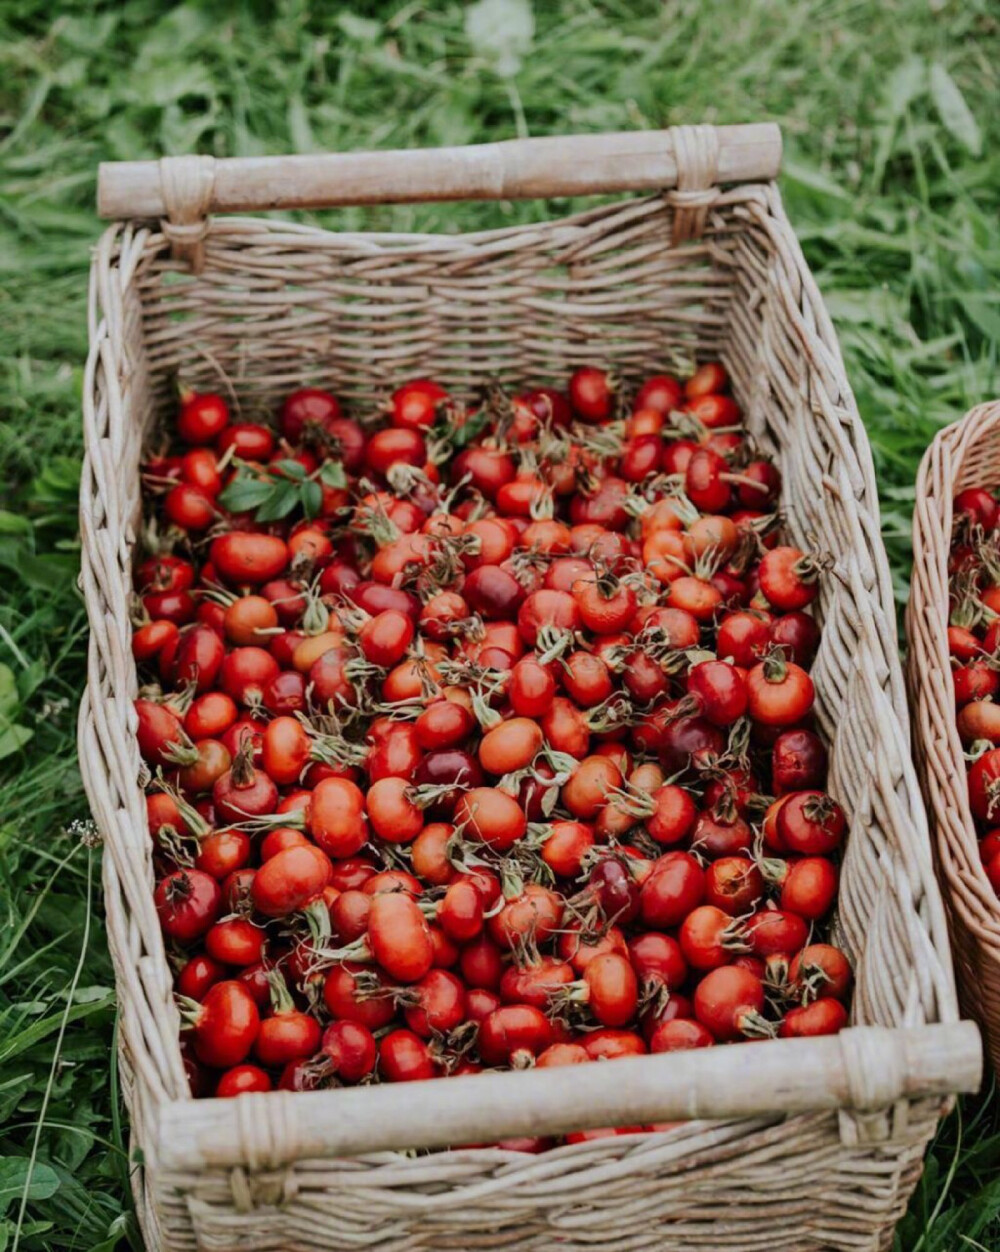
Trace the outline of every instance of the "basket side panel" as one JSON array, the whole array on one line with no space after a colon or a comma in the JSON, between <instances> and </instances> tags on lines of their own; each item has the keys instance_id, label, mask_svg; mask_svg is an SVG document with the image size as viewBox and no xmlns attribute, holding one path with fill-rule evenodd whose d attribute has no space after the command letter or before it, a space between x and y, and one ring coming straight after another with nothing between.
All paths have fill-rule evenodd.
<instances>
[{"instance_id":1,"label":"basket side panel","mask_svg":"<svg viewBox=\"0 0 1000 1252\"><path fill-rule=\"evenodd\" d=\"M884 1024L953 1018L956 1009L945 916L933 872L926 821L909 755L907 709L897 646L891 581L879 529L878 499L869 446L845 375L833 329L775 190L763 189L738 210L747 222L734 247L738 279L725 358L749 407L748 423L760 442L780 455L784 479L784 506L791 540L806 550L817 547L832 558L832 568L822 580L816 611L823 621L823 636L812 672L817 688L817 720L832 745L830 787L853 816L842 872L837 929L857 969L854 1020Z\"/></svg>"},{"instance_id":2,"label":"basket side panel","mask_svg":"<svg viewBox=\"0 0 1000 1252\"><path fill-rule=\"evenodd\" d=\"M103 878L108 942L116 973L120 1019L119 1040L123 1089L131 1115L133 1142L143 1150L148 1165L156 1163L151 1131L161 1102L186 1096L187 1086L180 1058L170 973L152 897L153 878L135 732L136 672L130 649L131 554L141 519L138 469L143 434L154 413L150 375L142 337L143 313L135 276L148 257L148 232L110 229L95 252L91 276L90 349L85 374L83 404L85 452L81 484L81 577L91 624L87 686L79 716L79 758L85 789L104 841ZM132 1174L137 1211L153 1246L158 1244L155 1210L146 1191L147 1171L137 1167Z\"/></svg>"},{"instance_id":3,"label":"basket side panel","mask_svg":"<svg viewBox=\"0 0 1000 1252\"><path fill-rule=\"evenodd\" d=\"M933 831L936 857L949 914L962 1006L983 1026L994 1068L1000 1067L1000 903L984 872L978 852L976 826L969 808L963 747L955 723L955 702L947 635L949 598L948 560L952 538L952 498L967 486L994 486L1000 479L1000 402L978 406L959 421L938 434L925 456L918 477L913 529L914 571L906 621L908 643L907 674L914 714L914 747Z\"/></svg>"},{"instance_id":4,"label":"basket side panel","mask_svg":"<svg viewBox=\"0 0 1000 1252\"><path fill-rule=\"evenodd\" d=\"M597 1247L672 1252L875 1252L900 1216L919 1171L921 1155L941 1109L934 1103L911 1108L905 1137L877 1146L842 1147L836 1115L817 1115L780 1122L692 1123L665 1134L612 1137L557 1150L539 1157L493 1150L445 1152L399 1164L398 1158L370 1157L341 1162L303 1161L287 1172L164 1178L164 1187L185 1195L203 1247L227 1251L252 1245L259 1252L336 1252L363 1246L379 1252L460 1252L500 1248L544 1252L554 1247L581 1252Z\"/></svg>"},{"instance_id":5,"label":"basket side panel","mask_svg":"<svg viewBox=\"0 0 1000 1252\"><path fill-rule=\"evenodd\" d=\"M146 340L153 369L161 376L182 365L192 385L224 387L238 403L273 411L273 403L296 386L320 382L369 415L394 379L430 374L465 395L493 380L508 384L557 382L578 364L608 363L629 376L661 370L674 353L685 364L696 353L716 356L723 340L732 285L728 264L728 223L721 206L711 217L705 239L685 248L671 248L672 213L660 197L609 205L557 222L468 236L399 237L334 234L255 220L228 219L215 222L206 241L206 268L200 276L178 274L167 256L145 276Z\"/></svg>"}]
</instances>

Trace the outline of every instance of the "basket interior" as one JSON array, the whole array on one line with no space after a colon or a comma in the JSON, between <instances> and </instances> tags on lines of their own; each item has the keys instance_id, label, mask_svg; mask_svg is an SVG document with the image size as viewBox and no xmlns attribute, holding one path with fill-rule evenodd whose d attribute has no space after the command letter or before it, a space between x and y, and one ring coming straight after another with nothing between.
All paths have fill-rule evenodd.
<instances>
[{"instance_id":1,"label":"basket interior","mask_svg":"<svg viewBox=\"0 0 1000 1252\"><path fill-rule=\"evenodd\" d=\"M744 186L718 195L701 240L672 247L672 210L662 197L631 199L560 220L471 235L408 236L343 234L263 219L216 219L208 236L204 271L194 276L174 264L162 233L126 230L136 247L134 277L121 290L134 429L125 435L124 461L138 461L140 435L173 406L175 379L228 394L244 416L267 414L290 388L313 383L331 388L363 419L395 380L428 374L466 396L493 379L509 385L559 383L582 362L611 366L628 380L718 357L727 367L751 432L782 464L788 533L802 547L821 546L833 559L817 607L825 635L814 667L819 727L833 746L830 787L852 814L853 836L844 862L838 935L856 966L855 1022L892 1025L950 1018L951 979L939 899L925 894L932 875L923 818L908 765L905 702L897 661L891 589L878 532L877 493L868 453L827 322L818 327L814 304L800 298L808 276L772 186ZM131 523L138 526L140 500L130 491Z\"/></svg>"}]
</instances>

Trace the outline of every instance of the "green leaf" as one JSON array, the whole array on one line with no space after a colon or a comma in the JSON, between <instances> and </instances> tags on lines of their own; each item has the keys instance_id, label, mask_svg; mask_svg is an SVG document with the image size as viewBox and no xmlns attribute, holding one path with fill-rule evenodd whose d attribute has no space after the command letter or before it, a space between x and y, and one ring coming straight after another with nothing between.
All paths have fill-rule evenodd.
<instances>
[{"instance_id":1,"label":"green leaf","mask_svg":"<svg viewBox=\"0 0 1000 1252\"><path fill-rule=\"evenodd\" d=\"M944 126L953 137L974 156L980 156L982 149L982 141L979 127L960 89L944 66L936 61L930 68L930 90L937 111Z\"/></svg>"},{"instance_id":2,"label":"green leaf","mask_svg":"<svg viewBox=\"0 0 1000 1252\"><path fill-rule=\"evenodd\" d=\"M149 29L140 48L136 68L141 73L156 62L176 67L183 58L183 53L212 32L214 24L211 16L194 4L182 4L171 8L169 12Z\"/></svg>"},{"instance_id":3,"label":"green leaf","mask_svg":"<svg viewBox=\"0 0 1000 1252\"><path fill-rule=\"evenodd\" d=\"M256 517L258 521L274 521L285 517L293 511L299 502L299 492L297 486L291 482L283 482L275 485L266 501L257 509Z\"/></svg>"},{"instance_id":4,"label":"green leaf","mask_svg":"<svg viewBox=\"0 0 1000 1252\"><path fill-rule=\"evenodd\" d=\"M1000 343L1000 313L991 308L987 297L969 293L965 299L964 306L966 314L979 328L987 338Z\"/></svg>"},{"instance_id":5,"label":"green leaf","mask_svg":"<svg viewBox=\"0 0 1000 1252\"><path fill-rule=\"evenodd\" d=\"M72 1003L87 1004L102 1001L106 1002L109 997L113 996L113 989L103 985L91 985L82 987L77 987L72 996Z\"/></svg>"},{"instance_id":6,"label":"green leaf","mask_svg":"<svg viewBox=\"0 0 1000 1252\"><path fill-rule=\"evenodd\" d=\"M38 1221L26 1221L21 1224L21 1236L23 1240L36 1235L45 1233L53 1229L54 1225L53 1221L36 1220Z\"/></svg>"},{"instance_id":7,"label":"green leaf","mask_svg":"<svg viewBox=\"0 0 1000 1252\"><path fill-rule=\"evenodd\" d=\"M92 53L99 53L108 43L119 20L118 13L107 13L100 16L87 12L86 16L74 17L64 16L53 31L53 37L58 30L58 41L77 50Z\"/></svg>"},{"instance_id":8,"label":"green leaf","mask_svg":"<svg viewBox=\"0 0 1000 1252\"><path fill-rule=\"evenodd\" d=\"M275 489L274 480L236 477L218 497L220 504L229 511L238 513L250 511L259 507L269 500Z\"/></svg>"},{"instance_id":9,"label":"green leaf","mask_svg":"<svg viewBox=\"0 0 1000 1252\"><path fill-rule=\"evenodd\" d=\"M63 1013L51 1015L18 1030L15 1035L9 1036L0 1043L0 1065L4 1065L12 1058L29 1052L40 1041L59 1031L63 1021L70 1022L81 1020L112 1009L114 1005L114 997L109 995L106 1000L84 1004L74 1005Z\"/></svg>"},{"instance_id":10,"label":"green leaf","mask_svg":"<svg viewBox=\"0 0 1000 1252\"><path fill-rule=\"evenodd\" d=\"M852 195L821 170L800 161L789 160L785 164L783 176L823 196L849 203L853 203Z\"/></svg>"},{"instance_id":11,"label":"green leaf","mask_svg":"<svg viewBox=\"0 0 1000 1252\"><path fill-rule=\"evenodd\" d=\"M0 1123L8 1120L14 1112L25 1093L36 1082L33 1073L22 1073L4 1080L0 1085Z\"/></svg>"},{"instance_id":12,"label":"green leaf","mask_svg":"<svg viewBox=\"0 0 1000 1252\"><path fill-rule=\"evenodd\" d=\"M331 488L341 488L346 486L346 476L342 463L334 460L327 460L321 467L319 477L324 485Z\"/></svg>"},{"instance_id":13,"label":"green leaf","mask_svg":"<svg viewBox=\"0 0 1000 1252\"><path fill-rule=\"evenodd\" d=\"M6 1213L12 1205L20 1201L27 1188L28 1200L42 1200L50 1198L59 1188L59 1178L51 1167L37 1160L30 1169L30 1162L23 1157L0 1157L0 1212Z\"/></svg>"},{"instance_id":14,"label":"green leaf","mask_svg":"<svg viewBox=\"0 0 1000 1252\"><path fill-rule=\"evenodd\" d=\"M18 673L17 678L18 689L22 703L28 700L48 676L48 665L40 658L33 661L24 669Z\"/></svg>"},{"instance_id":15,"label":"green leaf","mask_svg":"<svg viewBox=\"0 0 1000 1252\"><path fill-rule=\"evenodd\" d=\"M129 1237L131 1229L131 1216L126 1213L120 1213L113 1220L108 1229L108 1237L90 1248L88 1252L112 1252L120 1246L122 1240Z\"/></svg>"},{"instance_id":16,"label":"green leaf","mask_svg":"<svg viewBox=\"0 0 1000 1252\"><path fill-rule=\"evenodd\" d=\"M13 571L26 586L34 590L55 594L63 593L68 585L76 576L78 565L76 558L53 553L36 553L29 543L0 533L0 565Z\"/></svg>"},{"instance_id":17,"label":"green leaf","mask_svg":"<svg viewBox=\"0 0 1000 1252\"><path fill-rule=\"evenodd\" d=\"M465 423L450 433L451 427L445 432L448 436L453 447L458 448L463 448L480 434L488 424L490 415L485 407L467 419Z\"/></svg>"},{"instance_id":18,"label":"green leaf","mask_svg":"<svg viewBox=\"0 0 1000 1252\"><path fill-rule=\"evenodd\" d=\"M301 485L300 494L303 509L306 517L312 519L318 516L322 507L323 495L322 488L317 481L307 481Z\"/></svg>"},{"instance_id":19,"label":"green leaf","mask_svg":"<svg viewBox=\"0 0 1000 1252\"><path fill-rule=\"evenodd\" d=\"M34 731L20 724L10 723L0 729L0 761L16 753L28 743L34 736Z\"/></svg>"},{"instance_id":20,"label":"green leaf","mask_svg":"<svg viewBox=\"0 0 1000 1252\"><path fill-rule=\"evenodd\" d=\"M4 510L0 510L0 534L27 534L31 532L31 523L26 517Z\"/></svg>"},{"instance_id":21,"label":"green leaf","mask_svg":"<svg viewBox=\"0 0 1000 1252\"><path fill-rule=\"evenodd\" d=\"M884 288L864 288L860 289L834 289L826 293L825 301L828 309L835 322L846 321L853 323L890 327L904 325L907 319L905 303Z\"/></svg>"},{"instance_id":22,"label":"green leaf","mask_svg":"<svg viewBox=\"0 0 1000 1252\"><path fill-rule=\"evenodd\" d=\"M168 62L164 62L132 77L130 90L126 93L126 99L141 106L154 106L162 108L187 98L197 98L208 101L212 100L216 91L216 85L207 64L195 60L181 61L174 57Z\"/></svg>"},{"instance_id":23,"label":"green leaf","mask_svg":"<svg viewBox=\"0 0 1000 1252\"><path fill-rule=\"evenodd\" d=\"M163 111L160 132L161 146L165 152L173 154L184 154L196 149L201 142L204 135L210 132L215 126L219 110L216 103L213 99L206 108L200 108L195 112L189 111L186 105L177 102L169 103Z\"/></svg>"},{"instance_id":24,"label":"green leaf","mask_svg":"<svg viewBox=\"0 0 1000 1252\"><path fill-rule=\"evenodd\" d=\"M338 26L345 36L360 42L374 42L379 36L381 32L381 24L374 20L362 17L350 11L338 13L336 20Z\"/></svg>"},{"instance_id":25,"label":"green leaf","mask_svg":"<svg viewBox=\"0 0 1000 1252\"><path fill-rule=\"evenodd\" d=\"M75 511L79 489L80 475L80 464L76 458L64 456L54 456L41 470L31 483L30 494L33 501L50 507L68 503Z\"/></svg>"},{"instance_id":26,"label":"green leaf","mask_svg":"<svg viewBox=\"0 0 1000 1252\"><path fill-rule=\"evenodd\" d=\"M0 663L0 721L9 716L20 706L20 697L15 674L7 665Z\"/></svg>"},{"instance_id":27,"label":"green leaf","mask_svg":"<svg viewBox=\"0 0 1000 1252\"><path fill-rule=\"evenodd\" d=\"M878 114L881 120L874 130L878 141L872 165L872 180L875 186L879 186L892 151L899 123L904 116L910 104L922 94L926 88L927 70L925 61L919 57L912 57L898 65L887 77Z\"/></svg>"},{"instance_id":28,"label":"green leaf","mask_svg":"<svg viewBox=\"0 0 1000 1252\"><path fill-rule=\"evenodd\" d=\"M297 153L307 153L317 151L317 145L309 117L308 109L300 94L296 92L291 95L287 106L288 128L292 143L292 150Z\"/></svg>"},{"instance_id":29,"label":"green leaf","mask_svg":"<svg viewBox=\"0 0 1000 1252\"><path fill-rule=\"evenodd\" d=\"M278 462L274 465L273 469L280 472L285 477L300 481L305 477L305 468L300 461L292 459L285 459Z\"/></svg>"}]
</instances>

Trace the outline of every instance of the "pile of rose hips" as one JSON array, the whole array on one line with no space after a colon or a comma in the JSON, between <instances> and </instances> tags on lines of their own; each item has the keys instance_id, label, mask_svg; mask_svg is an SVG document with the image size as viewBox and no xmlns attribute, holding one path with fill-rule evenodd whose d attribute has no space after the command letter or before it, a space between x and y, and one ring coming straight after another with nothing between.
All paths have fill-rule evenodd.
<instances>
[{"instance_id":1,"label":"pile of rose hips","mask_svg":"<svg viewBox=\"0 0 1000 1252\"><path fill-rule=\"evenodd\" d=\"M1000 747L1000 705L996 701L1000 685L1000 506L988 490L976 486L962 491L953 500L954 531L950 562L951 598L948 638L959 733L967 752L970 809L978 825L980 857L992 887L1000 895Z\"/></svg>"},{"instance_id":2,"label":"pile of rose hips","mask_svg":"<svg viewBox=\"0 0 1000 1252\"><path fill-rule=\"evenodd\" d=\"M554 1066L767 1037L829 1034L845 1026L851 968L821 932L835 900L846 814L825 791L826 750L810 725L818 625L808 611L824 561L778 540L780 472L753 450L719 364L703 365L683 386L670 375L650 378L630 396L609 372L580 368L564 393L544 387L512 397L494 387L468 408L430 380L403 384L369 425L347 417L329 392L306 388L287 397L275 424L235 420L220 395L183 396L173 450L145 466L154 553L137 566L138 746L149 769L148 812L156 872L156 905L173 962L192 1091L217 1095L466 1074L488 1067ZM511 1144L536 1151L550 1140Z\"/></svg>"}]
</instances>

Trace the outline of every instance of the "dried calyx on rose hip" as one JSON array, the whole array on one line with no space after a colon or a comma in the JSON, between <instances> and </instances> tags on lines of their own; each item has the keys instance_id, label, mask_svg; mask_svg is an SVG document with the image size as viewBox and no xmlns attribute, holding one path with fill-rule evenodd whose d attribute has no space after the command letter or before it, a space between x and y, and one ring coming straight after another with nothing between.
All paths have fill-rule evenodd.
<instances>
[{"instance_id":1,"label":"dried calyx on rose hip","mask_svg":"<svg viewBox=\"0 0 1000 1252\"><path fill-rule=\"evenodd\" d=\"M825 941L848 819L826 787L827 753L813 726L811 677L828 558L780 532L781 474L747 436L723 366L707 362L684 381L664 373L637 381L588 365L565 382L510 395L493 386L471 401L432 379L406 380L370 412L346 413L333 394L313 386L288 395L273 421L245 420L220 395L184 392L171 446L144 465L149 547L135 569L138 745L150 776L147 794L158 912L176 971L184 1053L194 1094L224 1095L466 1074L487 1067L552 1066L772 1037L830 1033L845 1025L852 972L844 954ZM963 727L979 759L972 771L973 804L1000 867L1000 753L992 750L997 673L992 636L995 503L985 492L960 496L954 631ZM506 1145L539 1151L550 1139Z\"/></svg>"}]
</instances>

